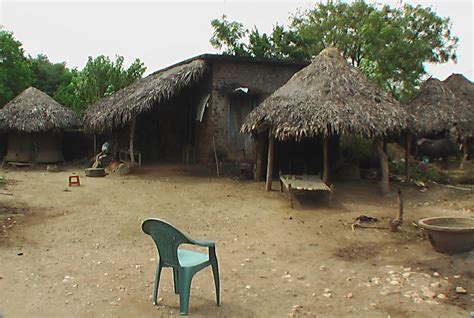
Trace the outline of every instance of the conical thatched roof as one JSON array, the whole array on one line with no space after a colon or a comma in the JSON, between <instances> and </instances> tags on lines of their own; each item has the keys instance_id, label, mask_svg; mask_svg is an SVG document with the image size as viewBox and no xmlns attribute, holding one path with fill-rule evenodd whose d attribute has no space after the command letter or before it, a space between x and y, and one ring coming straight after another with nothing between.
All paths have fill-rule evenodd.
<instances>
[{"instance_id":1,"label":"conical thatched roof","mask_svg":"<svg viewBox=\"0 0 474 318\"><path fill-rule=\"evenodd\" d=\"M453 74L443 81L443 82L451 91L459 97L468 101L472 108L474 105L474 83L469 80L461 74Z\"/></svg>"},{"instance_id":2,"label":"conical thatched roof","mask_svg":"<svg viewBox=\"0 0 474 318\"><path fill-rule=\"evenodd\" d=\"M195 82L201 78L205 72L206 68L206 63L201 60L195 60L188 63L176 66L157 72L137 81L131 85L124 88L88 107L84 115L84 127L86 132L97 133L102 133L110 131L116 127L121 127L125 125L129 122L137 115L151 110L156 103L164 102L172 98L183 88Z\"/></svg>"},{"instance_id":3,"label":"conical thatched roof","mask_svg":"<svg viewBox=\"0 0 474 318\"><path fill-rule=\"evenodd\" d=\"M349 65L335 48L327 48L320 53L311 64L295 74L286 84L276 91L254 110L250 113L242 127L242 132L261 132L268 129L279 139L312 137L321 134L326 136L332 134L355 134L369 137L379 135L383 135L403 129L407 126L408 115L395 99L378 87L370 82L367 77L357 69Z\"/></svg>"},{"instance_id":4,"label":"conical thatched roof","mask_svg":"<svg viewBox=\"0 0 474 318\"><path fill-rule=\"evenodd\" d=\"M474 114L470 108L463 100L459 98L445 85L438 79L431 78L424 82L418 95L411 100L407 105L408 112L414 116L415 120L411 125L410 130L418 134L424 135L448 130L452 127L454 123L458 123L460 127L465 129L468 121L472 121Z\"/></svg>"},{"instance_id":5,"label":"conical thatched roof","mask_svg":"<svg viewBox=\"0 0 474 318\"><path fill-rule=\"evenodd\" d=\"M51 131L57 131L80 126L81 122L75 112L61 105L45 93L33 87L29 87L4 106L0 111L0 130L5 131L13 131L31 133Z\"/></svg>"}]
</instances>

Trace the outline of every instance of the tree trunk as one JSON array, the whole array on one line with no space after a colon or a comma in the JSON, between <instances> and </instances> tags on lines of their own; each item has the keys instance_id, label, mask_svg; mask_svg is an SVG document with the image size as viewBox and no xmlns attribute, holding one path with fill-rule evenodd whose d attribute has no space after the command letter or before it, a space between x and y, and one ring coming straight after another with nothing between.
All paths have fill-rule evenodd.
<instances>
[{"instance_id":1,"label":"tree trunk","mask_svg":"<svg viewBox=\"0 0 474 318\"><path fill-rule=\"evenodd\" d=\"M411 178L410 156L410 154L411 136L408 132L406 135L405 155L405 177L406 183L409 183Z\"/></svg>"},{"instance_id":2,"label":"tree trunk","mask_svg":"<svg viewBox=\"0 0 474 318\"><path fill-rule=\"evenodd\" d=\"M131 162L132 167L133 166L135 165L134 150L134 134L135 128L136 118L133 118L131 123L130 132L130 143L129 150Z\"/></svg>"},{"instance_id":3,"label":"tree trunk","mask_svg":"<svg viewBox=\"0 0 474 318\"><path fill-rule=\"evenodd\" d=\"M269 136L268 155L266 183L266 190L271 192L273 175L274 151L274 137L273 137L270 132Z\"/></svg>"},{"instance_id":4,"label":"tree trunk","mask_svg":"<svg viewBox=\"0 0 474 318\"><path fill-rule=\"evenodd\" d=\"M263 134L259 134L256 141L257 143L256 152L257 150L256 162L256 166L254 176L254 180L257 181L261 181L263 164L264 148L264 136Z\"/></svg>"},{"instance_id":5,"label":"tree trunk","mask_svg":"<svg viewBox=\"0 0 474 318\"><path fill-rule=\"evenodd\" d=\"M382 177L382 193L385 194L389 193L389 175L388 158L386 154L383 150L383 141L381 137L377 137L374 142L374 145L379 157L381 167Z\"/></svg>"},{"instance_id":6,"label":"tree trunk","mask_svg":"<svg viewBox=\"0 0 474 318\"><path fill-rule=\"evenodd\" d=\"M329 137L324 136L323 147L323 174L322 181L325 183L327 183L329 179L329 168L330 170L329 161L329 154L328 156L329 148Z\"/></svg>"}]
</instances>

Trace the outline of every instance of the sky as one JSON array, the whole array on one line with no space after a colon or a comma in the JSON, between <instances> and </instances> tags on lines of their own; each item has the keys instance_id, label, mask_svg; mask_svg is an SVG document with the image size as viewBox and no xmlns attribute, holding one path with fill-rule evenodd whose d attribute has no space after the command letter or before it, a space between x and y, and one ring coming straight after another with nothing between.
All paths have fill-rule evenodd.
<instances>
[{"instance_id":1,"label":"sky","mask_svg":"<svg viewBox=\"0 0 474 318\"><path fill-rule=\"evenodd\" d=\"M31 55L46 54L51 62L65 62L68 67L82 69L86 63L88 56L106 55L112 57L119 55L124 56L126 65L132 63L135 58L139 58L147 66L147 74L194 56L204 53L218 53L209 42L213 31L210 25L212 19L227 15L228 19L242 22L247 29L257 25L258 30L269 33L275 23L287 25L288 17L299 9L308 9L318 2L309 0L277 1L208 0L168 1L151 0L145 1L74 1L70 0L56 1L33 0L25 1L0 0L0 24L6 29L13 32L15 37L21 42L26 53ZM459 37L458 54L458 64L448 63L440 65L426 65L429 74L442 80L452 73L460 73L474 82L474 0L403 0L403 3L416 4L433 7L439 16L451 18L453 34ZM378 3L386 3L394 6L399 5L400 0L379 0Z\"/></svg>"}]
</instances>

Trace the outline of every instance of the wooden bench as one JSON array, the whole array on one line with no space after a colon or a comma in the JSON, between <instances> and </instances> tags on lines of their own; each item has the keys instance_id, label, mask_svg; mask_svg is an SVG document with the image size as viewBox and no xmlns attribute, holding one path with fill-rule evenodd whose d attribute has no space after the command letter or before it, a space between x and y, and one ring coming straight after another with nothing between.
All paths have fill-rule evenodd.
<instances>
[{"instance_id":1,"label":"wooden bench","mask_svg":"<svg viewBox=\"0 0 474 318\"><path fill-rule=\"evenodd\" d=\"M290 207L293 208L293 197L296 191L297 192L320 191L324 191L328 192L328 203L330 206L334 190L333 184L329 186L323 182L320 176L316 175L284 175L280 173L280 189L282 193L285 187L288 192L289 200Z\"/></svg>"},{"instance_id":2,"label":"wooden bench","mask_svg":"<svg viewBox=\"0 0 474 318\"><path fill-rule=\"evenodd\" d=\"M119 150L119 160L120 162L131 163L130 151L128 150ZM135 162L138 162L138 166L141 167L142 158L141 156L141 152L139 151L133 151Z\"/></svg>"}]
</instances>

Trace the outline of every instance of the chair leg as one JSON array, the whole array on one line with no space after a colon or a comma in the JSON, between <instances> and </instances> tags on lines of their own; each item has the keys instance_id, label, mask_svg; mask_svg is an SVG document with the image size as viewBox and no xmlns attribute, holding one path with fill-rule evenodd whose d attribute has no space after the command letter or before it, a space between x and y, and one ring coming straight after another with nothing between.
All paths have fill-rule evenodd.
<instances>
[{"instance_id":1,"label":"chair leg","mask_svg":"<svg viewBox=\"0 0 474 318\"><path fill-rule=\"evenodd\" d=\"M218 264L217 259L213 260L212 259L211 263L214 279L215 284L216 300L217 306L220 306L220 282L219 275Z\"/></svg>"},{"instance_id":2,"label":"chair leg","mask_svg":"<svg viewBox=\"0 0 474 318\"><path fill-rule=\"evenodd\" d=\"M173 268L174 287L175 294L179 294L179 277L178 270L177 268Z\"/></svg>"},{"instance_id":3,"label":"chair leg","mask_svg":"<svg viewBox=\"0 0 474 318\"><path fill-rule=\"evenodd\" d=\"M183 315L188 315L189 303L190 292L192 279L194 274L188 271L183 268L179 268L179 281L180 287L179 285L180 305L180 314Z\"/></svg>"},{"instance_id":4,"label":"chair leg","mask_svg":"<svg viewBox=\"0 0 474 318\"><path fill-rule=\"evenodd\" d=\"M156 305L157 305L157 298L159 282L162 268L161 262L159 262L156 270L154 286L153 299L153 304Z\"/></svg>"}]
</instances>

